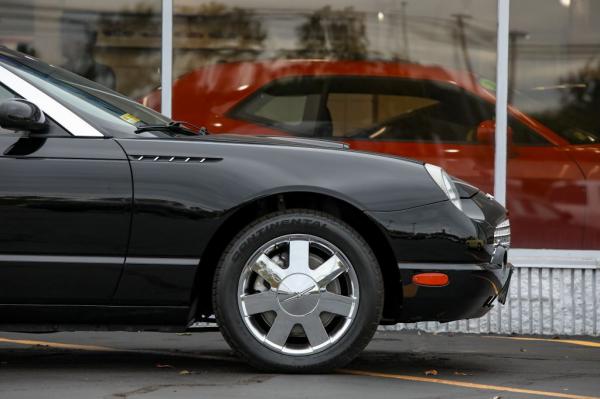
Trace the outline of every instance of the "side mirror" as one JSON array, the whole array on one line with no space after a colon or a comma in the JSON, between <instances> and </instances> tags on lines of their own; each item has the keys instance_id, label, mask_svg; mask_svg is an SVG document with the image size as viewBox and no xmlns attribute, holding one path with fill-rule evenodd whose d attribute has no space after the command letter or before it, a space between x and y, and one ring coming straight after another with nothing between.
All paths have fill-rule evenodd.
<instances>
[{"instance_id":1,"label":"side mirror","mask_svg":"<svg viewBox=\"0 0 600 399\"><path fill-rule=\"evenodd\" d=\"M38 106L26 100L15 98L0 102L0 127L10 130L40 133L46 131L49 125L48 120L45 115Z\"/></svg>"},{"instance_id":2,"label":"side mirror","mask_svg":"<svg viewBox=\"0 0 600 399\"><path fill-rule=\"evenodd\" d=\"M495 145L495 129L496 125L494 120L485 120L478 125L476 133L477 139L478 144L487 145ZM507 130L508 144L512 143L512 139L513 133L512 128L509 126Z\"/></svg>"}]
</instances>

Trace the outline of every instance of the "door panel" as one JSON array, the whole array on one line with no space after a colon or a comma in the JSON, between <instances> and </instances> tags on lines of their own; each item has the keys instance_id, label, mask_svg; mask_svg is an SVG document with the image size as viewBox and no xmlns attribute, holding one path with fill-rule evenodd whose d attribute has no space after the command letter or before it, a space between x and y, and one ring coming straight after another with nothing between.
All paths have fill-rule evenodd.
<instances>
[{"instance_id":1,"label":"door panel","mask_svg":"<svg viewBox=\"0 0 600 399\"><path fill-rule=\"evenodd\" d=\"M108 303L115 289L122 270L129 235L132 201L132 184L129 164L122 150L113 139L68 137L24 138L17 134L1 134L0 139L0 261L0 303L38 303L43 304Z\"/></svg>"},{"instance_id":2,"label":"door panel","mask_svg":"<svg viewBox=\"0 0 600 399\"><path fill-rule=\"evenodd\" d=\"M575 160L585 176L586 180L577 185L578 192L584 191L585 198L582 200L585 204L585 212L578 211L578 217L585 220L585 227L583 242L583 249L597 250L600 249L600 207L597 205L600 204L600 145L575 145L567 147L569 156ZM567 206L581 208L578 200L577 204L570 201Z\"/></svg>"},{"instance_id":3,"label":"door panel","mask_svg":"<svg viewBox=\"0 0 600 399\"><path fill-rule=\"evenodd\" d=\"M585 182L582 172L563 147L555 146L514 146L509 149L507 177L507 203L511 218L512 242L519 248L582 249L586 220L585 216L586 204Z\"/></svg>"}]
</instances>

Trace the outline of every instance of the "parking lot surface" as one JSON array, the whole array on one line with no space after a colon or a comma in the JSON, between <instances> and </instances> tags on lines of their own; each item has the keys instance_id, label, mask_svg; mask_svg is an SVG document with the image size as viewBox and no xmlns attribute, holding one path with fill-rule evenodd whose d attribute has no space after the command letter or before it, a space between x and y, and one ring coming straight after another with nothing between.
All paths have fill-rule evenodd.
<instances>
[{"instance_id":1,"label":"parking lot surface","mask_svg":"<svg viewBox=\"0 0 600 399\"><path fill-rule=\"evenodd\" d=\"M600 399L600 340L587 337L574 338L516 337L429 334L412 332L379 332L363 354L346 368L327 375L288 375L260 373L241 362L234 356L218 332L186 334L159 333L79 332L48 334L22 334L0 333L0 399L25 398L195 398L262 398L404 398L541 398Z\"/></svg>"}]
</instances>

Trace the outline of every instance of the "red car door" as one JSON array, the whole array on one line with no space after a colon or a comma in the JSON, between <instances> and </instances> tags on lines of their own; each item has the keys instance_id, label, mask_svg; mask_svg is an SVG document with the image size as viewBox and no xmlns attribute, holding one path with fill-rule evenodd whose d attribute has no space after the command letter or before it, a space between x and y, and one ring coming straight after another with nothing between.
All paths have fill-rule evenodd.
<instances>
[{"instance_id":1,"label":"red car door","mask_svg":"<svg viewBox=\"0 0 600 399\"><path fill-rule=\"evenodd\" d=\"M584 187L580 188L585 204L585 212L580 212L579 216L585 220L585 228L583 242L583 248L596 250L600 249L600 162L600 145L596 144L588 144L586 145L573 145L567 147L568 153L577 163L585 177Z\"/></svg>"},{"instance_id":2,"label":"red car door","mask_svg":"<svg viewBox=\"0 0 600 399\"><path fill-rule=\"evenodd\" d=\"M515 245L522 248L583 249L587 207L585 181L580 169L568 153L565 147L552 145L548 146L523 146L513 145L509 152L507 180L507 203L511 218L512 231Z\"/></svg>"}]
</instances>

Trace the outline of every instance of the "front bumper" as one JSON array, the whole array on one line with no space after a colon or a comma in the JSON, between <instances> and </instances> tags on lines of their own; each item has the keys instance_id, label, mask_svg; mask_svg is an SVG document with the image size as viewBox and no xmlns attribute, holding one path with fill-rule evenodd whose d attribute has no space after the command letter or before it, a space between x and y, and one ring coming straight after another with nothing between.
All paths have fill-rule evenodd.
<instances>
[{"instance_id":1,"label":"front bumper","mask_svg":"<svg viewBox=\"0 0 600 399\"><path fill-rule=\"evenodd\" d=\"M503 303L506 299L512 273L512 265L507 262L507 253L510 242L510 228L505 209L490 196L478 192L463 200L463 212L448 201L432 204L399 212L370 212L369 215L381 225L385 232L396 259L401 289L385 294L388 305L395 301L397 305L391 313L388 306L385 323L428 321L446 322L455 320L481 317L489 311L496 300ZM447 285L433 287L413 284L414 274L437 272L446 274L449 281Z\"/></svg>"},{"instance_id":2,"label":"front bumper","mask_svg":"<svg viewBox=\"0 0 600 399\"><path fill-rule=\"evenodd\" d=\"M486 314L497 300L501 303L505 303L513 270L512 264L503 261L503 264L418 264L402 263L398 264L402 282L402 293L403 301L397 321L404 322L433 321L445 322L463 319L477 318ZM446 286L436 287L418 286L412 282L412 277L417 274L425 272L441 272L448 276L449 282Z\"/></svg>"}]
</instances>

